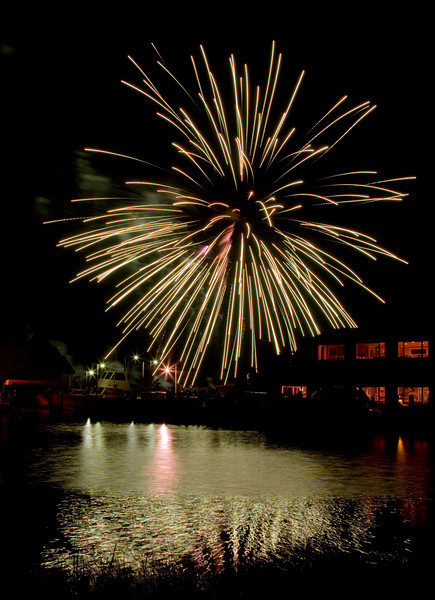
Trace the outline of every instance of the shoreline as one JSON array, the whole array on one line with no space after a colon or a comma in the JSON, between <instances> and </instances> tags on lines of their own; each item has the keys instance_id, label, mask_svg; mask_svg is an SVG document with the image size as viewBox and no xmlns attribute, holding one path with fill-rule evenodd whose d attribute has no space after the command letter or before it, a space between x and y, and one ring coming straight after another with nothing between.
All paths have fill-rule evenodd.
<instances>
[{"instance_id":1,"label":"shoreline","mask_svg":"<svg viewBox=\"0 0 435 600\"><path fill-rule=\"evenodd\" d=\"M429 439L435 437L435 414L431 406L427 405L411 408L398 405L394 410L374 411L362 411L356 408L345 411L331 407L321 410L303 402L290 402L280 399L269 402L251 402L234 398L225 399L219 398L206 401L176 398L151 402L142 400L102 399L90 396L81 399L79 404L67 406L41 406L21 407L0 404L1 425L7 426L6 422L59 420L88 419L95 421L150 423L161 423L188 426L199 426L223 429L254 430L276 436L284 441L299 441L315 439L326 440L334 438L338 440L357 439L376 434L415 436Z\"/></svg>"}]
</instances>

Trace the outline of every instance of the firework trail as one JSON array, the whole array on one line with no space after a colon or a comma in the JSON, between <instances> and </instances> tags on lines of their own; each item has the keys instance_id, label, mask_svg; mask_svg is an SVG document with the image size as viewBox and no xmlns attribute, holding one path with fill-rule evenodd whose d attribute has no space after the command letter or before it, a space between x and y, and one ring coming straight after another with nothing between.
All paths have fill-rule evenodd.
<instances>
[{"instance_id":1,"label":"firework trail","mask_svg":"<svg viewBox=\"0 0 435 600\"><path fill-rule=\"evenodd\" d=\"M123 327L120 343L134 330L145 328L151 337L150 351L158 352L160 364L172 357L183 366L178 379L182 385L194 384L208 350L217 339L220 349L220 376L223 381L236 374L242 358L248 358L251 368L258 368L258 341L265 338L278 354L284 347L297 348L297 335L320 334L320 320L335 328L356 325L331 288L350 280L377 296L365 286L360 276L329 249L332 241L341 254L346 247L374 260L379 254L401 260L383 248L369 235L332 223L319 222L319 215L330 209L333 219L342 205L401 200L406 195L391 188L392 180L378 181L375 171L344 172L315 180L302 178L314 165L375 108L369 101L346 109L347 96L335 103L310 131L303 143L295 143L295 128L289 125L290 114L303 80L302 72L282 112L276 114L278 82L282 58L273 44L264 88L252 86L247 65L239 72L234 56L229 57L231 93L222 93L202 47L199 62L191 57L197 91L190 95L160 59L158 65L182 91L192 110L176 108L133 60L142 77L140 87L123 82L157 105L157 115L173 128L179 139L173 143L180 162L171 168L171 175L125 182L132 194L123 205L105 211L101 216L83 219L92 229L62 240L59 245L87 252L88 267L76 277L101 280L117 275L116 291L108 303L109 308L130 300L129 308L118 325ZM124 156L99 149L86 149L93 152ZM134 157L126 157L140 162L148 171L150 164ZM93 201L108 199L86 198Z\"/></svg>"}]
</instances>

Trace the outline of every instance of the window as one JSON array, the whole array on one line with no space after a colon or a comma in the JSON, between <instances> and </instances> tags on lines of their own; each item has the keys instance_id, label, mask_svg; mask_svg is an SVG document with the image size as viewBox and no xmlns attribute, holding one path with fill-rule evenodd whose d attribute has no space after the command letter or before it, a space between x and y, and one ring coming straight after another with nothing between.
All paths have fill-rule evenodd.
<instances>
[{"instance_id":1,"label":"window","mask_svg":"<svg viewBox=\"0 0 435 600\"><path fill-rule=\"evenodd\" d=\"M398 357L413 358L425 358L429 356L429 345L428 341L406 341L408 342L398 341Z\"/></svg>"},{"instance_id":2,"label":"window","mask_svg":"<svg viewBox=\"0 0 435 600\"><path fill-rule=\"evenodd\" d=\"M356 343L356 359L366 359L385 358L385 342L373 342L371 343Z\"/></svg>"},{"instance_id":3,"label":"window","mask_svg":"<svg viewBox=\"0 0 435 600\"><path fill-rule=\"evenodd\" d=\"M344 344L329 344L325 345L321 344L323 345L318 345L318 360L343 360L345 357L345 349Z\"/></svg>"},{"instance_id":4,"label":"window","mask_svg":"<svg viewBox=\"0 0 435 600\"><path fill-rule=\"evenodd\" d=\"M366 394L372 403L385 404L385 387L364 386L362 389Z\"/></svg>"},{"instance_id":5,"label":"window","mask_svg":"<svg viewBox=\"0 0 435 600\"><path fill-rule=\"evenodd\" d=\"M418 404L427 404L429 400L429 387L398 387L398 398L400 403L404 405L409 405L413 403Z\"/></svg>"},{"instance_id":6,"label":"window","mask_svg":"<svg viewBox=\"0 0 435 600\"><path fill-rule=\"evenodd\" d=\"M307 396L307 386L282 386L281 391L282 395L285 397L299 397L306 398Z\"/></svg>"}]
</instances>

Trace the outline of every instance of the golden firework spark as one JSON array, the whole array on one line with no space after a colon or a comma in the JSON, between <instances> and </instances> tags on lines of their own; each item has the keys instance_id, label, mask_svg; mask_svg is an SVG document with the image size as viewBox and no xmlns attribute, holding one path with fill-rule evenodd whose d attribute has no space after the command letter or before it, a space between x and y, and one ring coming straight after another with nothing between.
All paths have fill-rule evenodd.
<instances>
[{"instance_id":1,"label":"golden firework spark","mask_svg":"<svg viewBox=\"0 0 435 600\"><path fill-rule=\"evenodd\" d=\"M183 366L178 379L183 386L194 383L213 340L217 340L220 348L220 376L224 381L237 373L242 356L249 356L250 367L258 369L258 340L267 339L278 354L284 347L297 348L297 334L320 334L319 316L332 327L357 326L331 288L350 280L379 297L364 284L360 276L327 248L329 239L374 260L380 255L402 260L377 244L375 238L349 228L312 219L327 207L336 212L339 206L401 200L406 196L389 185L411 177L379 182L375 171L344 172L308 183L301 176L376 108L368 101L343 111L347 96L335 103L310 131L307 141L298 145L295 141L295 128L289 125L290 115L305 74L301 73L282 113L277 116L275 106L282 60L273 43L265 86L253 88L247 66L239 73L234 56L230 56L231 94L222 93L202 46L200 63L191 57L197 89L196 112L175 107L131 58L143 78L140 86L124 82L158 106L157 115L171 125L180 139L173 143L181 162L172 167L173 177L125 182L138 196L142 189L157 192L159 199L128 202L84 222L98 224L91 229L62 240L59 245L86 251L89 266L76 276L101 281L110 276L118 276L115 292L107 304L109 308L130 300L129 308L118 325L123 326L120 342L134 331L144 327L153 339L149 351L158 348L160 365L174 354ZM182 88L189 103L193 99L160 59L157 64ZM149 166L145 160L89 147L88 151L129 158ZM324 143L329 135L333 142Z\"/></svg>"}]
</instances>

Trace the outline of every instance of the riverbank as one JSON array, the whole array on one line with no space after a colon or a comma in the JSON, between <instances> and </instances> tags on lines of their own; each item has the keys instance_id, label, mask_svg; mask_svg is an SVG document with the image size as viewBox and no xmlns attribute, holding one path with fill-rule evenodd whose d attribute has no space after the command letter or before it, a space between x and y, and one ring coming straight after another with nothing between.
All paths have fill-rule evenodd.
<instances>
[{"instance_id":1,"label":"riverbank","mask_svg":"<svg viewBox=\"0 0 435 600\"><path fill-rule=\"evenodd\" d=\"M125 400L92 398L84 408L91 419L105 419L118 421L137 422L172 423L178 425L199 425L217 428L258 430L287 436L291 439L315 436L351 436L368 433L390 433L415 434L429 436L435 435L435 415L431 405L424 405L411 407L398 404L394 407L377 406L369 408L366 404L338 403L323 404L306 399L290 399L279 396L275 397L264 394L247 393L243 394L229 394L224 397L179 397L167 396Z\"/></svg>"},{"instance_id":2,"label":"riverbank","mask_svg":"<svg viewBox=\"0 0 435 600\"><path fill-rule=\"evenodd\" d=\"M38 405L23 407L1 405L0 413L13 419L31 419L33 415L41 417L68 418L76 416L96 421L103 420L122 422L162 423L180 425L193 425L229 429L256 430L273 433L291 439L331 436L348 437L369 433L392 433L433 437L435 433L435 412L430 404L411 407L398 404L393 408L384 406L372 407L357 405L321 405L305 400L291 400L280 397L276 398L259 394L244 394L222 397L175 397L168 395L133 398L101 398L94 396L82 396L78 401L56 406Z\"/></svg>"},{"instance_id":3,"label":"riverbank","mask_svg":"<svg viewBox=\"0 0 435 600\"><path fill-rule=\"evenodd\" d=\"M74 572L69 574L62 570L50 570L31 575L17 583L10 595L4 595L4 600L11 600L18 597L40 597L46 600L70 599L93 600L137 600L141 599L158 600L186 597L199 600L248 598L252 600L267 598L271 594L298 593L310 598L326 592L333 594L336 599L347 598L351 589L358 589L359 594L367 594L374 599L394 594L413 594L426 590L430 580L430 564L408 565L399 561L395 564L372 565L366 564L355 555L315 558L308 549L291 563L272 566L258 564L257 567L234 569L208 577L192 564L181 564L176 566L162 565L146 568L141 573L135 573L113 557L97 568L78 562Z\"/></svg>"}]
</instances>

